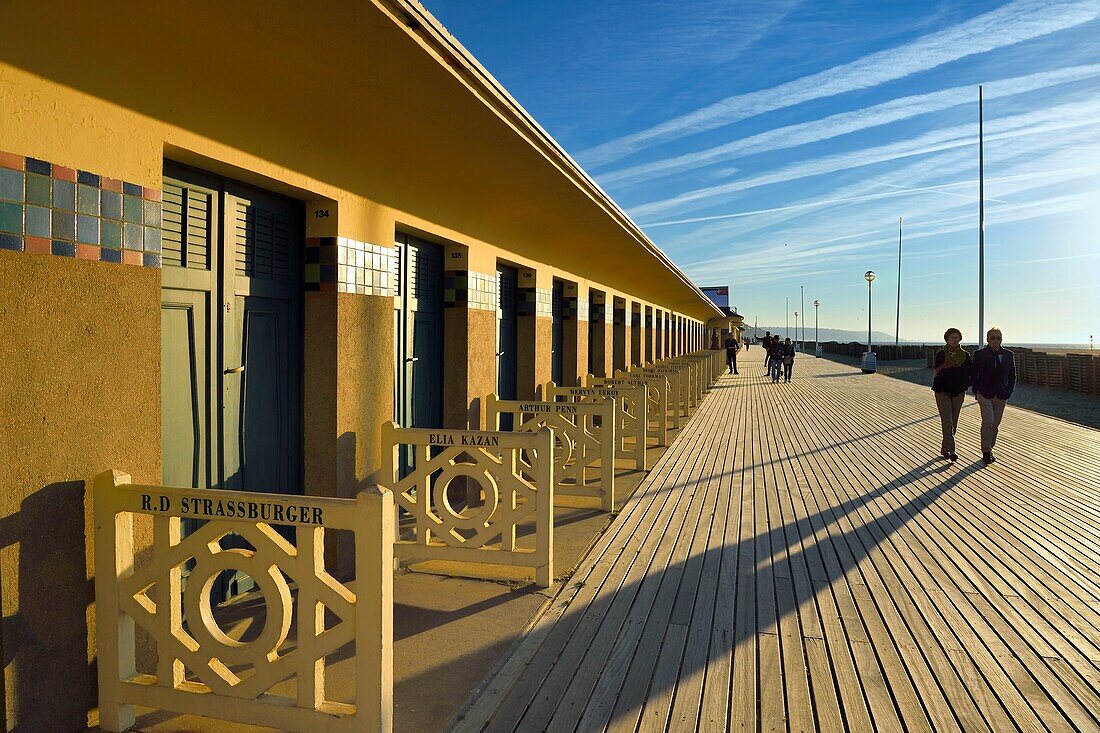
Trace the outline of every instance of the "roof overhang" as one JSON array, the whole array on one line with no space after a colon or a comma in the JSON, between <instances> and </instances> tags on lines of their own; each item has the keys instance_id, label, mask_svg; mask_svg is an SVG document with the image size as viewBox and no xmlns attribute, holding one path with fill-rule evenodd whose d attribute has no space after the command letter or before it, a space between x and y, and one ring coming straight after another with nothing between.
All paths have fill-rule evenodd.
<instances>
[{"instance_id":1,"label":"roof overhang","mask_svg":"<svg viewBox=\"0 0 1100 733\"><path fill-rule=\"evenodd\" d=\"M345 0L325 4L247 0L239 2L133 3L108 0L91 4L17 2L5 6L5 31L0 60L150 117L193 132L362 197L537 261L547 262L620 291L703 320L719 313L706 297L456 40L419 4L405 0Z\"/></svg>"}]
</instances>

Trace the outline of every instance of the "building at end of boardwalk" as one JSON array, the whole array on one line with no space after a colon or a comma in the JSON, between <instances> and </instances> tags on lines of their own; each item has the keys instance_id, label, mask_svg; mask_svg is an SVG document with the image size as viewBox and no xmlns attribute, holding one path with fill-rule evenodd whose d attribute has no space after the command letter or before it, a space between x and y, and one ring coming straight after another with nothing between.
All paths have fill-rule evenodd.
<instances>
[{"instance_id":1,"label":"building at end of boardwalk","mask_svg":"<svg viewBox=\"0 0 1100 733\"><path fill-rule=\"evenodd\" d=\"M548 380L564 384L708 346L707 322L724 316L448 33L417 4L400 0L331 3L249 2L47 4L20 0L4 4L0 70L0 327L3 342L0 447L5 471L0 502L4 730L81 731L95 702L96 643L90 478L109 468L127 471L139 482L350 497L373 480L380 466L379 427L390 418L405 426L482 428L485 395L531 399Z\"/></svg>"}]
</instances>

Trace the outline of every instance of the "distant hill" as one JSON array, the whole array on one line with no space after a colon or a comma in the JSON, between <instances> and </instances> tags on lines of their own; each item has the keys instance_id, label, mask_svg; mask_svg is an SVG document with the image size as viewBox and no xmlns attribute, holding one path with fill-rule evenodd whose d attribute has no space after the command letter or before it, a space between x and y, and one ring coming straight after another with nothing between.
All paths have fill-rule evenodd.
<instances>
[{"instance_id":1,"label":"distant hill","mask_svg":"<svg viewBox=\"0 0 1100 733\"><path fill-rule=\"evenodd\" d=\"M820 341L825 342L834 341L842 343L854 342L865 343L867 338L867 332L820 328L819 333ZM802 333L801 326L797 335L793 326L788 331L782 327L768 326L761 325L755 332L762 337L767 330L782 337L790 336L793 340L800 340ZM894 344L894 335L876 331L872 331L872 339L874 343L883 343ZM806 328L804 333L806 341L814 341L814 330L812 326ZM746 334L750 336L754 335L754 329L751 325L747 325ZM900 343L931 343L927 342L900 339Z\"/></svg>"}]
</instances>

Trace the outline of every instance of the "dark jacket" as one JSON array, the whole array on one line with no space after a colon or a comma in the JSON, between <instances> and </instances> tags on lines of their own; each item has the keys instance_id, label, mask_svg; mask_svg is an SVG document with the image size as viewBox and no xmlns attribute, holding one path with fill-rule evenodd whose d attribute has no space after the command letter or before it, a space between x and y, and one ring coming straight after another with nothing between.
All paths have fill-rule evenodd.
<instances>
[{"instance_id":1,"label":"dark jacket","mask_svg":"<svg viewBox=\"0 0 1100 733\"><path fill-rule=\"evenodd\" d=\"M967 352L966 358L962 364L956 367L947 366L941 367L944 363L945 357L945 352L941 349L935 356L934 366L937 370L932 383L932 391L937 392L946 392L953 396L963 393L970 387L973 362L971 355Z\"/></svg>"},{"instance_id":2,"label":"dark jacket","mask_svg":"<svg viewBox=\"0 0 1100 733\"><path fill-rule=\"evenodd\" d=\"M976 393L990 399L994 398L1009 399L1013 392L1016 380L1016 374L1013 353L1003 348L996 352L987 347L978 350L973 356L972 361L971 383Z\"/></svg>"},{"instance_id":3,"label":"dark jacket","mask_svg":"<svg viewBox=\"0 0 1100 733\"><path fill-rule=\"evenodd\" d=\"M781 355L784 364L793 364L794 358L795 360L796 351L794 343L788 344L781 344Z\"/></svg>"},{"instance_id":4,"label":"dark jacket","mask_svg":"<svg viewBox=\"0 0 1100 733\"><path fill-rule=\"evenodd\" d=\"M724 345L727 354L727 358L735 356L740 349L740 345L736 339L731 336L725 340Z\"/></svg>"}]
</instances>

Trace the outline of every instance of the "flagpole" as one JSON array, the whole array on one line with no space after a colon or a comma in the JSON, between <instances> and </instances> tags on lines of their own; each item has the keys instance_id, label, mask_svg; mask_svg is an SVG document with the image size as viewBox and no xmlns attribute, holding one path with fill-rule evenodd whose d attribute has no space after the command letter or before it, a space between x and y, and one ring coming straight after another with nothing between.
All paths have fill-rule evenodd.
<instances>
[{"instance_id":1,"label":"flagpole","mask_svg":"<svg viewBox=\"0 0 1100 733\"><path fill-rule=\"evenodd\" d=\"M901 283L902 261L902 234L903 218L899 216L899 243L898 266L898 275L897 298L895 337L895 350L897 351L899 344L900 320L900 301ZM894 358L899 358L896 353Z\"/></svg>"},{"instance_id":2,"label":"flagpole","mask_svg":"<svg viewBox=\"0 0 1100 733\"><path fill-rule=\"evenodd\" d=\"M978 296L979 302L979 323L977 343L981 345L985 334L984 321L984 233L985 217L984 194L984 130L983 107L983 89L979 84L979 185L980 189L979 198L979 266Z\"/></svg>"}]
</instances>

